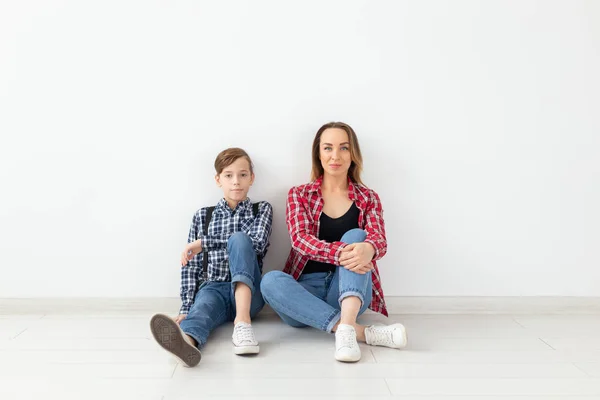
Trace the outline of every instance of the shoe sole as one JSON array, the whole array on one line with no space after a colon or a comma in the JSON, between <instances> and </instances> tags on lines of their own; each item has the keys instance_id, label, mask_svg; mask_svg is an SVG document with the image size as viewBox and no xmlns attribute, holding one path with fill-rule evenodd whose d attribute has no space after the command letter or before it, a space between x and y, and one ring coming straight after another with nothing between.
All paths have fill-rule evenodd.
<instances>
[{"instance_id":1,"label":"shoe sole","mask_svg":"<svg viewBox=\"0 0 600 400\"><path fill-rule=\"evenodd\" d=\"M396 348L400 349L404 349L407 346L408 342L408 337L407 332L404 326L402 326L403 336L403 344L400 346Z\"/></svg>"},{"instance_id":2,"label":"shoe sole","mask_svg":"<svg viewBox=\"0 0 600 400\"><path fill-rule=\"evenodd\" d=\"M361 355L359 355L357 359L355 359L348 357L343 357L336 355L335 354L335 359L338 361L348 363L354 363L360 361Z\"/></svg>"},{"instance_id":3,"label":"shoe sole","mask_svg":"<svg viewBox=\"0 0 600 400\"><path fill-rule=\"evenodd\" d=\"M235 346L234 344L233 350L236 355L257 354L259 353L259 346Z\"/></svg>"},{"instance_id":4,"label":"shoe sole","mask_svg":"<svg viewBox=\"0 0 600 400\"><path fill-rule=\"evenodd\" d=\"M157 343L164 349L171 353L185 365L191 367L197 366L201 359L201 353L197 348L191 345L185 340L183 332L177 323L168 316L161 314L156 314L151 318L150 325L152 334Z\"/></svg>"}]
</instances>

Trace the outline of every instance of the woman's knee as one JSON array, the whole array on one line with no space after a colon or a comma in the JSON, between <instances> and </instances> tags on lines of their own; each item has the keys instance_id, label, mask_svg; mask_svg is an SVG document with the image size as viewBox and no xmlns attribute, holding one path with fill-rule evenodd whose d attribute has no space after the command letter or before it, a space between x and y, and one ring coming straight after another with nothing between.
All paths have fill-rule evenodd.
<instances>
[{"instance_id":1,"label":"woman's knee","mask_svg":"<svg viewBox=\"0 0 600 400\"><path fill-rule=\"evenodd\" d=\"M342 236L341 241L342 242L348 244L363 242L365 241L367 235L365 230L357 228L348 231Z\"/></svg>"},{"instance_id":2,"label":"woman's knee","mask_svg":"<svg viewBox=\"0 0 600 400\"><path fill-rule=\"evenodd\" d=\"M283 279L285 279L290 276L281 271L275 270L277 271L271 271L267 273L262 277L260 286L263 296L267 296L271 295L276 292L276 289L281 287L280 282Z\"/></svg>"}]
</instances>

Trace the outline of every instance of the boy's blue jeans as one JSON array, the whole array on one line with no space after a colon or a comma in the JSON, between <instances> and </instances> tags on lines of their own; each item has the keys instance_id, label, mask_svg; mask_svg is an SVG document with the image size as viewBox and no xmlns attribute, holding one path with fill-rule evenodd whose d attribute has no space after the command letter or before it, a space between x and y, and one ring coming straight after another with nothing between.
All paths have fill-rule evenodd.
<instances>
[{"instance_id":1,"label":"boy's blue jeans","mask_svg":"<svg viewBox=\"0 0 600 400\"><path fill-rule=\"evenodd\" d=\"M260 291L261 273L251 239L244 232L236 232L228 239L228 253L231 282L207 282L203 283L197 293L193 304L187 317L181 322L180 326L184 333L195 339L200 347L206 344L209 334L217 327L228 321L234 321L236 314L236 306L234 294L235 286L237 282L245 283L251 290L252 294L250 310L250 315L253 319L265 304Z\"/></svg>"},{"instance_id":2,"label":"boy's blue jeans","mask_svg":"<svg viewBox=\"0 0 600 400\"><path fill-rule=\"evenodd\" d=\"M297 282L292 276L281 271L271 271L264 275L261 285L261 290L265 300L277 313L286 324L296 327L311 326L330 333L341 317L341 301L346 297L355 296L362 300L362 305L358 315L363 313L369 306L372 298L372 287L371 272L364 274L358 274L338 266L334 272L302 274ZM341 241L348 244L362 242L366 239L366 231L359 229L352 229L344 234Z\"/></svg>"}]
</instances>

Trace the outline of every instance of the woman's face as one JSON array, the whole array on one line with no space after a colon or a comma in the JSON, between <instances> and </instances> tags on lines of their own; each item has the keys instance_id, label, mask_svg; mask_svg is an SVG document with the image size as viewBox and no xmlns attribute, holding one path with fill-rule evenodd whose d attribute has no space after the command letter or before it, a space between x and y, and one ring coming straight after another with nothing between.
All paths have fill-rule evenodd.
<instances>
[{"instance_id":1,"label":"woman's face","mask_svg":"<svg viewBox=\"0 0 600 400\"><path fill-rule=\"evenodd\" d=\"M320 143L320 158L324 173L337 177L344 175L346 177L352 161L351 157L349 137L346 131L340 128L328 128L321 134Z\"/></svg>"}]
</instances>

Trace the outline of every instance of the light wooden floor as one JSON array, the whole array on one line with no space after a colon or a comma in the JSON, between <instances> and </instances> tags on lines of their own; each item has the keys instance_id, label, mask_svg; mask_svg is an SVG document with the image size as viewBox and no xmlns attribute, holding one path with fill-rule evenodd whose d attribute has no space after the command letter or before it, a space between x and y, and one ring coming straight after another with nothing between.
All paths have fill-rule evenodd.
<instances>
[{"instance_id":1,"label":"light wooden floor","mask_svg":"<svg viewBox=\"0 0 600 400\"><path fill-rule=\"evenodd\" d=\"M312 329L296 329L285 326L275 315L263 315L254 322L256 334L261 346L261 353L254 357L234 356L230 344L231 324L217 330L204 350L200 366L192 369L182 367L151 339L148 323L151 313L117 312L91 314L0 315L0 399L129 399L175 400L180 399L217 399L312 398L417 399L428 400L451 399L600 399L600 315L559 316L537 315L525 316L453 315L392 315L389 320L405 323L409 336L409 347L402 351L361 345L363 357L358 364L340 364L333 359L334 337ZM384 322L385 318L375 315L366 315L363 322Z\"/></svg>"}]
</instances>

